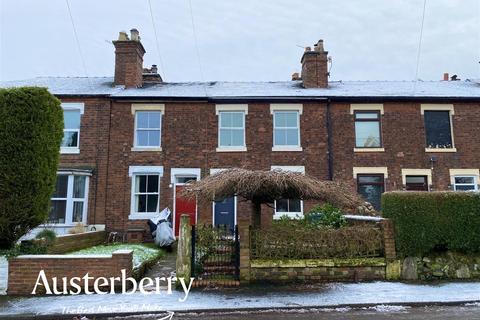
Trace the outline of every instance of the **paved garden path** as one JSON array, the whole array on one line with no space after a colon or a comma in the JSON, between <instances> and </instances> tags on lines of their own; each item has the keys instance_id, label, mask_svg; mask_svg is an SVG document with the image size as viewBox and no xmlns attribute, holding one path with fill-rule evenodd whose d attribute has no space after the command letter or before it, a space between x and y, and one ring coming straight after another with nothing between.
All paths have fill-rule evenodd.
<instances>
[{"instance_id":1,"label":"paved garden path","mask_svg":"<svg viewBox=\"0 0 480 320\"><path fill-rule=\"evenodd\" d=\"M176 267L176 248L174 248L173 252L166 252L165 256L161 259L154 265L147 270L144 277L154 278L159 277L169 277L174 275Z\"/></svg>"}]
</instances>

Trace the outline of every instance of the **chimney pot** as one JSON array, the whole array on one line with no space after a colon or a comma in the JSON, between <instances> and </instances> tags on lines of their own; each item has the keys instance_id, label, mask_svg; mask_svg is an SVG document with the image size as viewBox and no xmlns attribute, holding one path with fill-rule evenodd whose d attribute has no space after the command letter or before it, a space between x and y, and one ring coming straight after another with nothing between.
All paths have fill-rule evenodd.
<instances>
[{"instance_id":1,"label":"chimney pot","mask_svg":"<svg viewBox=\"0 0 480 320\"><path fill-rule=\"evenodd\" d=\"M291 79L293 80L291 81L300 80L301 80L300 76L298 72L294 72L292 75Z\"/></svg>"},{"instance_id":2,"label":"chimney pot","mask_svg":"<svg viewBox=\"0 0 480 320\"><path fill-rule=\"evenodd\" d=\"M444 73L443 76L443 81L449 81L449 73Z\"/></svg>"},{"instance_id":3,"label":"chimney pot","mask_svg":"<svg viewBox=\"0 0 480 320\"><path fill-rule=\"evenodd\" d=\"M130 30L131 36L131 40L134 41L140 41L139 31L135 28L134 28Z\"/></svg>"},{"instance_id":4,"label":"chimney pot","mask_svg":"<svg viewBox=\"0 0 480 320\"><path fill-rule=\"evenodd\" d=\"M306 48L305 46L305 52L310 52L311 51L311 47L307 46Z\"/></svg>"},{"instance_id":5,"label":"chimney pot","mask_svg":"<svg viewBox=\"0 0 480 320\"><path fill-rule=\"evenodd\" d=\"M324 52L323 40L321 38L314 46L314 51L319 52Z\"/></svg>"},{"instance_id":6,"label":"chimney pot","mask_svg":"<svg viewBox=\"0 0 480 320\"><path fill-rule=\"evenodd\" d=\"M128 41L129 39L127 33L125 31L121 31L119 32L118 41Z\"/></svg>"},{"instance_id":7,"label":"chimney pot","mask_svg":"<svg viewBox=\"0 0 480 320\"><path fill-rule=\"evenodd\" d=\"M158 71L157 65L155 64L154 63L151 67L151 72L153 73L157 73Z\"/></svg>"}]
</instances>

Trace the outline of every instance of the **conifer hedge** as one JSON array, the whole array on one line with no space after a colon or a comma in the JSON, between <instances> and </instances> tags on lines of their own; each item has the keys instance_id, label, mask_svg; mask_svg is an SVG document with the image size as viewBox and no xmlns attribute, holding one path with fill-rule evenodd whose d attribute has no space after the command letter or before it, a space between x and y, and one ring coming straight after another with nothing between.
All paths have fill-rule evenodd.
<instances>
[{"instance_id":1,"label":"conifer hedge","mask_svg":"<svg viewBox=\"0 0 480 320\"><path fill-rule=\"evenodd\" d=\"M469 253L480 251L480 194L467 192L387 192L382 197L382 211L384 217L390 218L394 221L397 252L406 256L420 256L434 251L445 250L451 250Z\"/></svg>"},{"instance_id":2,"label":"conifer hedge","mask_svg":"<svg viewBox=\"0 0 480 320\"><path fill-rule=\"evenodd\" d=\"M63 112L60 105L60 101L48 92L46 88L28 87L0 89L0 249L7 249L12 247L21 236L46 221L50 204L50 197L54 190L60 145L63 135Z\"/></svg>"}]
</instances>

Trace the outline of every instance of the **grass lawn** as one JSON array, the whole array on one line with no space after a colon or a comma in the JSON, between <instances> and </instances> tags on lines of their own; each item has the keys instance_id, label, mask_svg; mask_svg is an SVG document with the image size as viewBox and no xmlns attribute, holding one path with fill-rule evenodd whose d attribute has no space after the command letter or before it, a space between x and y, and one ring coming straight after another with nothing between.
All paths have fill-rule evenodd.
<instances>
[{"instance_id":1,"label":"grass lawn","mask_svg":"<svg viewBox=\"0 0 480 320\"><path fill-rule=\"evenodd\" d=\"M74 255L109 254L117 250L133 250L133 267L135 268L140 266L144 262L152 260L155 260L164 256L164 250L157 247L153 244L139 244L117 243L119 244L103 245L99 245L84 249L67 253L67 255Z\"/></svg>"}]
</instances>

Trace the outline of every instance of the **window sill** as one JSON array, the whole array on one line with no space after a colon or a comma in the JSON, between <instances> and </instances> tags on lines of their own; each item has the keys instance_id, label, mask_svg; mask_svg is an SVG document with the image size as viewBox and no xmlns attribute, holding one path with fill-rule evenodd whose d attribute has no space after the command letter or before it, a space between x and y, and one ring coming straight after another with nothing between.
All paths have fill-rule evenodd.
<instances>
[{"instance_id":1,"label":"window sill","mask_svg":"<svg viewBox=\"0 0 480 320\"><path fill-rule=\"evenodd\" d=\"M218 147L217 149L216 147L216 152L246 152L247 150L247 148L245 147Z\"/></svg>"},{"instance_id":2,"label":"window sill","mask_svg":"<svg viewBox=\"0 0 480 320\"><path fill-rule=\"evenodd\" d=\"M275 212L273 218L274 220L278 220L285 216L291 218L296 219L300 219L303 217L303 213L301 212Z\"/></svg>"},{"instance_id":3,"label":"window sill","mask_svg":"<svg viewBox=\"0 0 480 320\"><path fill-rule=\"evenodd\" d=\"M455 148L425 148L425 152L433 152L444 153L453 152L457 152L457 149Z\"/></svg>"},{"instance_id":4,"label":"window sill","mask_svg":"<svg viewBox=\"0 0 480 320\"><path fill-rule=\"evenodd\" d=\"M385 148L354 148L354 152L362 153L365 152L385 152Z\"/></svg>"},{"instance_id":5,"label":"window sill","mask_svg":"<svg viewBox=\"0 0 480 320\"><path fill-rule=\"evenodd\" d=\"M162 151L162 148L160 147L133 147L132 146L131 151L136 152L158 152Z\"/></svg>"},{"instance_id":6,"label":"window sill","mask_svg":"<svg viewBox=\"0 0 480 320\"><path fill-rule=\"evenodd\" d=\"M80 152L79 148L75 148L61 147L60 150L60 154L79 154Z\"/></svg>"},{"instance_id":7,"label":"window sill","mask_svg":"<svg viewBox=\"0 0 480 320\"><path fill-rule=\"evenodd\" d=\"M159 213L131 213L128 217L129 220L147 220L155 217L158 216Z\"/></svg>"},{"instance_id":8,"label":"window sill","mask_svg":"<svg viewBox=\"0 0 480 320\"><path fill-rule=\"evenodd\" d=\"M299 146L273 146L272 149L272 151L277 152L294 152L303 151L303 148Z\"/></svg>"}]
</instances>

